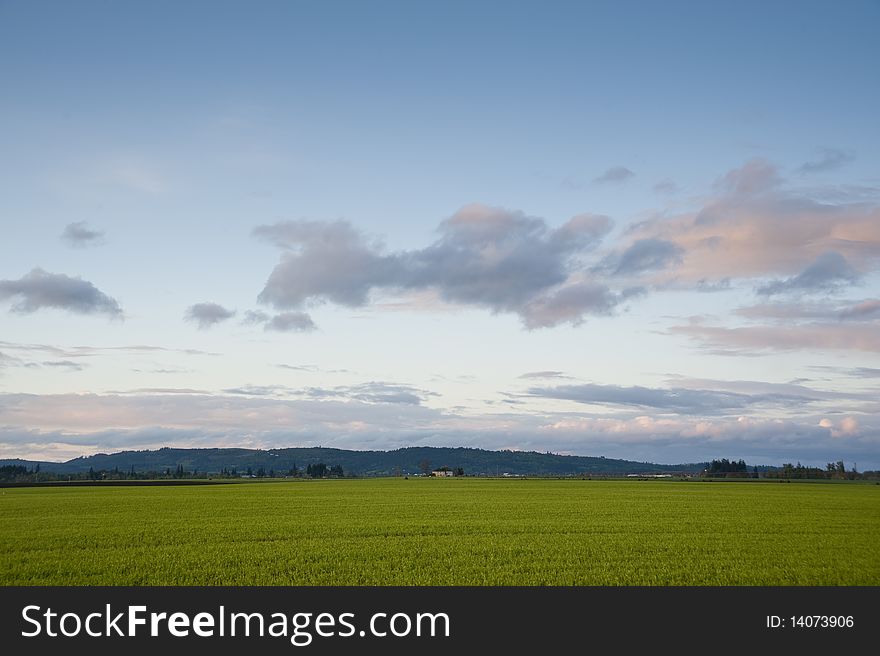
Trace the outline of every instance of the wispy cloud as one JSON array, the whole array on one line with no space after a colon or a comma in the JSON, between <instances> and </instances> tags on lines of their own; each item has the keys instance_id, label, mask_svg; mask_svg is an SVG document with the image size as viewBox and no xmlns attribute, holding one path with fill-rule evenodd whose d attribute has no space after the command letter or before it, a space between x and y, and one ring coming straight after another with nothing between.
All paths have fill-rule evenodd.
<instances>
[{"instance_id":1,"label":"wispy cloud","mask_svg":"<svg viewBox=\"0 0 880 656\"><path fill-rule=\"evenodd\" d=\"M20 366L25 363L19 358L0 352L0 369L7 367L14 366Z\"/></svg>"},{"instance_id":2,"label":"wispy cloud","mask_svg":"<svg viewBox=\"0 0 880 656\"><path fill-rule=\"evenodd\" d=\"M868 367L849 367L822 365L813 365L809 367L812 370L820 372L828 372L858 378L880 378L880 368Z\"/></svg>"},{"instance_id":3,"label":"wispy cloud","mask_svg":"<svg viewBox=\"0 0 880 656\"><path fill-rule=\"evenodd\" d=\"M880 378L880 368L862 367L856 367L850 370L850 375L857 377L864 378Z\"/></svg>"},{"instance_id":4,"label":"wispy cloud","mask_svg":"<svg viewBox=\"0 0 880 656\"><path fill-rule=\"evenodd\" d=\"M140 344L117 346L61 346L46 344L35 344L0 341L0 348L17 351L23 353L44 353L57 358L77 358L121 354L119 353L142 354L163 353L192 355L215 356L219 355L218 353L195 349L188 349L170 348L161 346Z\"/></svg>"},{"instance_id":5,"label":"wispy cloud","mask_svg":"<svg viewBox=\"0 0 880 656\"><path fill-rule=\"evenodd\" d=\"M708 415L737 413L751 406L774 404L802 404L811 401L809 397L791 393L776 393L750 394L727 391L684 388L680 387L667 389L636 386L625 386L590 384L576 384L551 387L532 387L526 392L529 396L572 401L585 404L633 406L683 414L699 414Z\"/></svg>"},{"instance_id":6,"label":"wispy cloud","mask_svg":"<svg viewBox=\"0 0 880 656\"><path fill-rule=\"evenodd\" d=\"M763 158L757 158L748 161L741 167L729 171L716 181L716 188L725 193L734 196L753 196L767 192L779 186L782 180L775 165Z\"/></svg>"},{"instance_id":7,"label":"wispy cloud","mask_svg":"<svg viewBox=\"0 0 880 656\"><path fill-rule=\"evenodd\" d=\"M653 186L654 193L666 195L676 193L679 189L678 185L673 181L667 178L659 181Z\"/></svg>"},{"instance_id":8,"label":"wispy cloud","mask_svg":"<svg viewBox=\"0 0 880 656\"><path fill-rule=\"evenodd\" d=\"M222 390L224 394L252 396L273 396L279 394L288 394L289 388L271 385L245 385L233 388L229 388Z\"/></svg>"},{"instance_id":9,"label":"wispy cloud","mask_svg":"<svg viewBox=\"0 0 880 656\"><path fill-rule=\"evenodd\" d=\"M851 322L870 321L880 319L880 299L868 299L861 301L854 301L833 303L829 302L793 302L763 303L739 308L735 310L735 314L751 319L764 320L768 319L789 324L793 321L804 320L818 320L827 321L834 320Z\"/></svg>"},{"instance_id":10,"label":"wispy cloud","mask_svg":"<svg viewBox=\"0 0 880 656\"><path fill-rule=\"evenodd\" d=\"M337 386L332 388L310 387L303 389L304 396L317 399L339 397L368 403L385 403L411 405L419 405L430 396L440 396L436 393L407 385L375 381L370 382L349 386Z\"/></svg>"},{"instance_id":11,"label":"wispy cloud","mask_svg":"<svg viewBox=\"0 0 880 656\"><path fill-rule=\"evenodd\" d=\"M815 350L880 352L880 330L877 325L867 324L829 323L814 322L805 324L728 327L707 325L695 323L670 327L670 333L683 335L690 338L702 347L723 355L739 355L745 353L755 353L806 349Z\"/></svg>"},{"instance_id":12,"label":"wispy cloud","mask_svg":"<svg viewBox=\"0 0 880 656\"><path fill-rule=\"evenodd\" d=\"M869 299L853 305L840 311L838 315L841 319L848 320L857 320L862 321L867 320L880 319L880 299Z\"/></svg>"},{"instance_id":13,"label":"wispy cloud","mask_svg":"<svg viewBox=\"0 0 880 656\"><path fill-rule=\"evenodd\" d=\"M271 320L271 316L267 313L259 310L249 310L244 313L242 321L243 324L248 325L259 325L264 324Z\"/></svg>"},{"instance_id":14,"label":"wispy cloud","mask_svg":"<svg viewBox=\"0 0 880 656\"><path fill-rule=\"evenodd\" d=\"M71 371L80 371L84 369L86 365L69 360L61 360L59 361L44 361L40 363L42 366Z\"/></svg>"},{"instance_id":15,"label":"wispy cloud","mask_svg":"<svg viewBox=\"0 0 880 656\"><path fill-rule=\"evenodd\" d=\"M819 151L819 156L815 159L806 162L798 168L798 172L807 174L823 172L837 169L851 162L855 159L855 155L852 151L848 151L832 148L824 148Z\"/></svg>"},{"instance_id":16,"label":"wispy cloud","mask_svg":"<svg viewBox=\"0 0 880 656\"><path fill-rule=\"evenodd\" d=\"M546 371L538 371L525 373L519 376L520 379L570 379L571 376L566 375L561 371L553 371L550 370Z\"/></svg>"}]
</instances>

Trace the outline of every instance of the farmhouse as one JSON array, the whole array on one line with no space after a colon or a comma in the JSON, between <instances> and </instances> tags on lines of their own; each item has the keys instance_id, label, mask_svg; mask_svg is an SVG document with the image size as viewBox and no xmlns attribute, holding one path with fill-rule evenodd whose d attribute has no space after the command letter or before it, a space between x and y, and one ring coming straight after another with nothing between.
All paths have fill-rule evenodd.
<instances>
[{"instance_id":1,"label":"farmhouse","mask_svg":"<svg viewBox=\"0 0 880 656\"><path fill-rule=\"evenodd\" d=\"M431 472L431 476L436 477L450 477L454 476L454 471L448 468L444 467L439 469L438 469Z\"/></svg>"}]
</instances>

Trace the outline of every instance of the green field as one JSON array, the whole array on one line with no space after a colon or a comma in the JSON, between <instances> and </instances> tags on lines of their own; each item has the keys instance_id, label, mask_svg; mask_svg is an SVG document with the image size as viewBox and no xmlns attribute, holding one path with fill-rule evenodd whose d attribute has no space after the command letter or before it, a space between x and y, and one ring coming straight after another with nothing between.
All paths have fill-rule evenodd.
<instances>
[{"instance_id":1,"label":"green field","mask_svg":"<svg viewBox=\"0 0 880 656\"><path fill-rule=\"evenodd\" d=\"M0 490L0 584L14 585L606 585L880 585L880 486L851 484L614 481L367 479L172 487L21 488Z\"/></svg>"}]
</instances>

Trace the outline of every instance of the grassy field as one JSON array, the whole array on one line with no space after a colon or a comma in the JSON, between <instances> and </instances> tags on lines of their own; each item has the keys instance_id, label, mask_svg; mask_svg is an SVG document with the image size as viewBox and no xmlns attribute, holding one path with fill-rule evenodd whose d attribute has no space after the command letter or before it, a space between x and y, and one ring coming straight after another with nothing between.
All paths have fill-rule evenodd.
<instances>
[{"instance_id":1,"label":"grassy field","mask_svg":"<svg viewBox=\"0 0 880 656\"><path fill-rule=\"evenodd\" d=\"M242 484L196 487L21 488L0 490L0 583L7 585L322 585L880 585L880 485L771 484L626 481L374 479Z\"/></svg>"}]
</instances>

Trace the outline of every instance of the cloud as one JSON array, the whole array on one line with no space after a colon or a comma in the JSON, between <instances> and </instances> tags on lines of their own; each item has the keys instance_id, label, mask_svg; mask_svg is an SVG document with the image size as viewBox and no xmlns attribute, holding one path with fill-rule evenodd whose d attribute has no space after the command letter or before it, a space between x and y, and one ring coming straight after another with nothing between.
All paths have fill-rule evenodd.
<instances>
[{"instance_id":1,"label":"cloud","mask_svg":"<svg viewBox=\"0 0 880 656\"><path fill-rule=\"evenodd\" d=\"M564 374L564 372L558 371L537 371L535 372L528 372L519 376L520 379L543 379L548 378L567 379L571 377Z\"/></svg>"},{"instance_id":2,"label":"cloud","mask_svg":"<svg viewBox=\"0 0 880 656\"><path fill-rule=\"evenodd\" d=\"M837 169L848 163L852 162L855 158L855 154L851 151L847 151L831 148L825 148L820 150L820 154L818 159L806 162L797 169L798 172L806 174L824 172Z\"/></svg>"},{"instance_id":3,"label":"cloud","mask_svg":"<svg viewBox=\"0 0 880 656\"><path fill-rule=\"evenodd\" d=\"M120 391L117 390L105 392L109 395L208 395L212 392L203 389L162 387L146 387Z\"/></svg>"},{"instance_id":4,"label":"cloud","mask_svg":"<svg viewBox=\"0 0 880 656\"><path fill-rule=\"evenodd\" d=\"M338 399L372 404L377 403L390 404L419 405L428 398L440 396L436 393L409 385L376 381L371 381L365 383L327 387L316 387L294 388L282 385L246 385L223 389L221 393L236 396L276 397L291 399L310 399L315 400Z\"/></svg>"},{"instance_id":5,"label":"cloud","mask_svg":"<svg viewBox=\"0 0 880 656\"><path fill-rule=\"evenodd\" d=\"M830 431L832 438L838 439L856 436L860 433L859 421L854 417L848 416L836 422L828 418L822 418L819 422L819 426Z\"/></svg>"},{"instance_id":6,"label":"cloud","mask_svg":"<svg viewBox=\"0 0 880 656\"><path fill-rule=\"evenodd\" d=\"M26 353L45 353L54 357L67 358L73 358L90 357L104 355L115 355L119 353L133 353L137 354L150 353L162 353L217 356L217 353L194 349L178 349L142 344L106 347L86 346L78 346L64 347L42 344L29 344L0 341L0 347Z\"/></svg>"},{"instance_id":7,"label":"cloud","mask_svg":"<svg viewBox=\"0 0 880 656\"><path fill-rule=\"evenodd\" d=\"M222 390L224 394L254 396L273 396L277 394L286 393L288 388L276 386L268 386L244 385L244 386L233 388L229 388Z\"/></svg>"},{"instance_id":8,"label":"cloud","mask_svg":"<svg viewBox=\"0 0 880 656\"><path fill-rule=\"evenodd\" d=\"M531 301L568 281L570 258L590 248L604 235L611 225L606 218L584 215L576 217L555 230L549 230L543 220L484 206L468 206L441 225L442 239L424 250L405 256L411 287L436 286L446 300L489 307L494 311L520 311Z\"/></svg>"},{"instance_id":9,"label":"cloud","mask_svg":"<svg viewBox=\"0 0 880 656\"><path fill-rule=\"evenodd\" d=\"M828 321L833 319L850 322L872 321L880 318L880 299L868 299L864 301L840 303L817 302L809 303L790 302L776 303L766 303L738 308L734 314L751 319L770 319L779 322L790 323L794 321L806 319Z\"/></svg>"},{"instance_id":10,"label":"cloud","mask_svg":"<svg viewBox=\"0 0 880 656\"><path fill-rule=\"evenodd\" d=\"M532 329L551 327L564 323L579 325L586 313L597 315L610 314L615 307L628 297L635 295L634 290L626 290L618 295L602 284L580 283L559 288L553 292L541 295L526 304L520 311L525 328Z\"/></svg>"},{"instance_id":11,"label":"cloud","mask_svg":"<svg viewBox=\"0 0 880 656\"><path fill-rule=\"evenodd\" d=\"M807 349L814 350L845 350L875 353L880 352L880 330L877 325L865 324L850 324L813 322L799 325L782 325L730 327L704 325L696 323L671 327L669 332L686 336L717 354L728 355Z\"/></svg>"},{"instance_id":12,"label":"cloud","mask_svg":"<svg viewBox=\"0 0 880 656\"><path fill-rule=\"evenodd\" d=\"M169 368L135 369L131 370L136 373L147 373L170 374L192 373L196 370L176 367Z\"/></svg>"},{"instance_id":13,"label":"cloud","mask_svg":"<svg viewBox=\"0 0 880 656\"><path fill-rule=\"evenodd\" d=\"M670 241L653 238L637 239L620 254L615 254L607 257L601 266L608 268L613 275L636 275L644 272L664 269L681 261L682 248Z\"/></svg>"},{"instance_id":14,"label":"cloud","mask_svg":"<svg viewBox=\"0 0 880 656\"><path fill-rule=\"evenodd\" d=\"M820 203L802 192L788 191L775 166L759 158L720 177L713 192L697 210L670 216L661 215L634 225L604 255L597 248L612 226L606 217L585 214L555 228L521 212L475 204L466 206L440 224L437 238L423 248L390 252L377 240L368 238L347 222L296 221L260 226L253 233L283 250L258 299L282 311L302 311L325 302L354 308L376 303L377 307L480 307L496 314L515 314L529 330L567 323L577 325L590 315L610 315L637 292L659 287L713 291L732 289L739 280L753 280L762 294L833 292L880 269L880 206L867 200ZM621 277L640 276L644 286L628 290L621 286Z\"/></svg>"},{"instance_id":15,"label":"cloud","mask_svg":"<svg viewBox=\"0 0 880 656\"><path fill-rule=\"evenodd\" d=\"M265 329L274 331L285 332L308 332L316 329L316 325L308 314L299 312L288 312L276 315L270 319L265 324Z\"/></svg>"},{"instance_id":16,"label":"cloud","mask_svg":"<svg viewBox=\"0 0 880 656\"><path fill-rule=\"evenodd\" d=\"M338 397L369 403L383 403L413 405L419 405L430 396L439 396L439 394L420 389L412 386L376 381L349 386L338 386L331 388L308 387L303 391L306 396L316 399Z\"/></svg>"},{"instance_id":17,"label":"cloud","mask_svg":"<svg viewBox=\"0 0 880 656\"><path fill-rule=\"evenodd\" d=\"M218 304L211 302L205 302L192 305L186 310L184 320L197 322L199 329L207 329L215 325L231 318L237 313L233 310L229 310Z\"/></svg>"},{"instance_id":18,"label":"cloud","mask_svg":"<svg viewBox=\"0 0 880 656\"><path fill-rule=\"evenodd\" d=\"M658 409L665 412L712 415L740 411L750 406L772 404L802 404L810 401L810 397L792 393L770 392L759 394L747 394L727 391L681 388L662 389L637 386L625 387L613 385L583 384L549 387L534 387L527 390L529 396L573 401L585 404L619 405Z\"/></svg>"},{"instance_id":19,"label":"cloud","mask_svg":"<svg viewBox=\"0 0 880 656\"><path fill-rule=\"evenodd\" d=\"M815 402L843 402L852 407L859 404L876 402L875 395L863 393L811 388L796 382L778 383L750 380L725 380L698 378L675 375L669 377L669 384L690 389L704 389L748 395L760 403L762 398L786 405L792 400L803 402L807 400ZM801 409L797 407L796 412L801 413Z\"/></svg>"},{"instance_id":20,"label":"cloud","mask_svg":"<svg viewBox=\"0 0 880 656\"><path fill-rule=\"evenodd\" d=\"M349 398L287 399L239 395L174 394L126 395L65 394L53 395L0 394L0 457L45 457L59 460L90 453L169 446L271 448L291 446L318 446L363 449L393 449L405 446L455 446L546 451L669 463L703 461L718 457L743 458L751 464L778 464L795 460L821 466L832 460L857 461L862 469L880 467L880 416L862 413L800 415L786 420L742 416L648 416L641 414L614 416L567 412L534 414L510 411L466 416L414 404L357 401ZM857 430L848 422L850 433L844 438L834 437L831 431L842 429L845 416L857 421ZM822 418L833 418L831 427L820 425Z\"/></svg>"},{"instance_id":21,"label":"cloud","mask_svg":"<svg viewBox=\"0 0 880 656\"><path fill-rule=\"evenodd\" d=\"M364 237L347 222L339 220L334 222L292 221L254 228L253 234L285 249L280 263L276 266L259 296L259 300L281 309L298 308L308 300L325 300L349 307L358 307L366 304L371 287L392 285L402 273L397 257L384 255L380 244L368 243Z\"/></svg>"},{"instance_id":22,"label":"cloud","mask_svg":"<svg viewBox=\"0 0 880 656\"><path fill-rule=\"evenodd\" d=\"M44 361L40 364L45 367L50 367L60 369L65 369L69 371L80 371L84 369L86 365L68 360L63 360L59 361Z\"/></svg>"},{"instance_id":23,"label":"cloud","mask_svg":"<svg viewBox=\"0 0 880 656\"><path fill-rule=\"evenodd\" d=\"M821 365L813 365L807 368L817 371L834 373L856 378L880 378L880 368L864 367L848 367Z\"/></svg>"},{"instance_id":24,"label":"cloud","mask_svg":"<svg viewBox=\"0 0 880 656\"><path fill-rule=\"evenodd\" d=\"M734 311L735 314L750 319L768 319L780 322L790 323L794 320L806 319L821 320L827 320L833 317L836 311L834 306L827 303L807 303L786 302L782 303L763 303L739 308Z\"/></svg>"},{"instance_id":25,"label":"cloud","mask_svg":"<svg viewBox=\"0 0 880 656\"><path fill-rule=\"evenodd\" d=\"M655 275L656 283L675 281L680 285L704 280L731 279L759 279L778 276L796 277L829 252L835 253L856 270L867 273L880 267L880 206L874 201L844 195L833 202L819 202L809 196L809 190L794 192L786 189L775 168L765 160L754 160L724 175L716 186L716 193L704 199L696 210L672 215L661 215L634 225L623 238L631 243L644 239L657 239L675 243L681 250L681 261Z\"/></svg>"},{"instance_id":26,"label":"cloud","mask_svg":"<svg viewBox=\"0 0 880 656\"><path fill-rule=\"evenodd\" d=\"M616 183L622 183L634 177L635 173L626 167L620 166L616 166L608 169L602 174L594 179L593 182L597 184Z\"/></svg>"},{"instance_id":27,"label":"cloud","mask_svg":"<svg viewBox=\"0 0 880 656\"><path fill-rule=\"evenodd\" d=\"M672 194L678 191L679 189L675 182L667 178L657 182L653 187L654 193L663 194Z\"/></svg>"},{"instance_id":28,"label":"cloud","mask_svg":"<svg viewBox=\"0 0 880 656\"><path fill-rule=\"evenodd\" d=\"M849 263L843 255L833 251L829 251L822 254L812 263L796 276L783 280L773 281L759 288L757 292L762 295L772 295L784 293L801 293L832 292L837 290L841 285L855 283L861 275Z\"/></svg>"},{"instance_id":29,"label":"cloud","mask_svg":"<svg viewBox=\"0 0 880 656\"><path fill-rule=\"evenodd\" d=\"M750 160L740 168L731 170L716 182L716 187L730 194L739 195L751 195L763 193L776 187L781 183L781 179L775 166L766 160L758 158Z\"/></svg>"},{"instance_id":30,"label":"cloud","mask_svg":"<svg viewBox=\"0 0 880 656\"><path fill-rule=\"evenodd\" d=\"M81 221L68 224L61 235L61 239L74 247L83 247L100 243L104 235L104 232L90 229L85 221Z\"/></svg>"},{"instance_id":31,"label":"cloud","mask_svg":"<svg viewBox=\"0 0 880 656\"><path fill-rule=\"evenodd\" d=\"M35 268L18 280L0 280L0 300L16 297L20 299L12 308L14 312L29 313L46 308L60 309L81 314L105 314L111 317L121 318L123 313L118 302L101 291L90 282L78 277L74 278L66 275L49 273L40 268Z\"/></svg>"},{"instance_id":32,"label":"cloud","mask_svg":"<svg viewBox=\"0 0 880 656\"><path fill-rule=\"evenodd\" d=\"M268 331L289 332L308 332L316 329L316 326L311 318L307 313L299 312L287 312L272 316L262 311L249 311L245 312L242 323L246 325L263 325L264 330Z\"/></svg>"},{"instance_id":33,"label":"cloud","mask_svg":"<svg viewBox=\"0 0 880 656\"><path fill-rule=\"evenodd\" d=\"M731 282L730 278L723 278L715 281L711 281L704 278L696 281L696 291L703 293L711 293L727 291L731 289Z\"/></svg>"},{"instance_id":34,"label":"cloud","mask_svg":"<svg viewBox=\"0 0 880 656\"><path fill-rule=\"evenodd\" d=\"M850 375L857 377L864 378L880 378L880 368L861 367L857 367L852 369Z\"/></svg>"},{"instance_id":35,"label":"cloud","mask_svg":"<svg viewBox=\"0 0 880 656\"><path fill-rule=\"evenodd\" d=\"M14 366L21 366L25 363L21 359L13 356L8 355L0 351L0 369L7 367Z\"/></svg>"},{"instance_id":36,"label":"cloud","mask_svg":"<svg viewBox=\"0 0 880 656\"><path fill-rule=\"evenodd\" d=\"M247 325L264 324L271 320L271 315L259 310L249 310L244 313L242 323Z\"/></svg>"},{"instance_id":37,"label":"cloud","mask_svg":"<svg viewBox=\"0 0 880 656\"><path fill-rule=\"evenodd\" d=\"M847 320L865 320L880 319L880 299L869 299L856 304L839 312L839 318Z\"/></svg>"},{"instance_id":38,"label":"cloud","mask_svg":"<svg viewBox=\"0 0 880 656\"><path fill-rule=\"evenodd\" d=\"M441 416L440 412L415 403L399 402L392 398L396 390L379 383L371 383L345 390L335 398L330 394L301 399L283 399L244 395L213 395L196 390L174 389L133 390L127 393L38 395L26 394L0 394L0 426L84 433L105 430L108 426L129 430L160 426L175 429L202 430L236 430L240 435L269 430L292 433L305 430L329 441L337 434L362 430L359 426L371 426L376 430L412 430L416 427L426 428ZM348 391L375 397L363 401L350 398ZM398 392L409 392L416 396L422 395L405 385Z\"/></svg>"},{"instance_id":39,"label":"cloud","mask_svg":"<svg viewBox=\"0 0 880 656\"><path fill-rule=\"evenodd\" d=\"M439 238L423 249L387 253L381 243L369 240L345 221L328 222L297 221L257 227L253 233L283 249L281 260L269 277L258 299L281 310L300 310L303 306L329 302L348 307L361 307L371 302L371 294L377 290L392 293L434 290L442 302L486 308L494 313L517 313L528 328L547 327L566 322L578 324L586 314L606 314L627 297L598 281L586 280L582 261L611 228L608 217L584 214L576 216L553 230L544 220L513 211L476 204L464 207L439 225Z\"/></svg>"}]
</instances>

